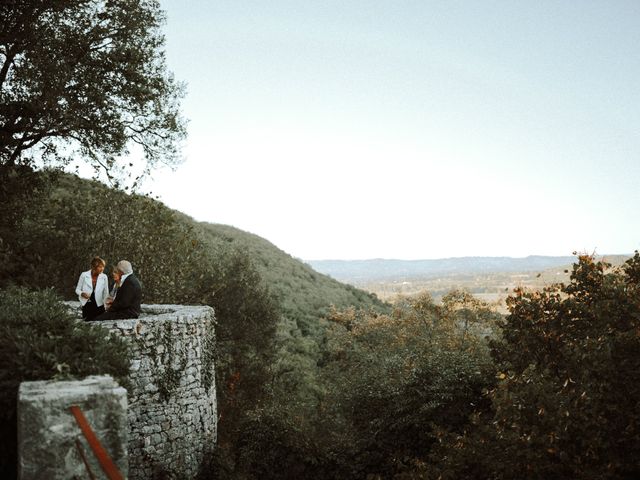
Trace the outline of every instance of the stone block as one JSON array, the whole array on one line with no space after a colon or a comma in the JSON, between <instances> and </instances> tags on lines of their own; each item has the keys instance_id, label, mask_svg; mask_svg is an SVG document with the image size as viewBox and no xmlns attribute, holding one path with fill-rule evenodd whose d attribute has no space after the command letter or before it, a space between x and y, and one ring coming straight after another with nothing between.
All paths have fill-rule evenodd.
<instances>
[{"instance_id":1,"label":"stone block","mask_svg":"<svg viewBox=\"0 0 640 480\"><path fill-rule=\"evenodd\" d=\"M99 441L125 478L128 474L127 450L128 434L126 391L109 376L93 376L79 381L44 381L24 382L20 385L18 400L18 464L19 478L23 480L38 479L53 479L89 478L83 455L96 478L102 479L106 478L70 409L74 405L79 407Z\"/></svg>"}]
</instances>

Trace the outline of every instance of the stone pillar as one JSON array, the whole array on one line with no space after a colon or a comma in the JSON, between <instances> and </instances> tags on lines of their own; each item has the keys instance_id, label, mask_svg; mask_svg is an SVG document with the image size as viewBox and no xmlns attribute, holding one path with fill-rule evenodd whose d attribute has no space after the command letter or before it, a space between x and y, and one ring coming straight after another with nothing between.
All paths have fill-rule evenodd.
<instances>
[{"instance_id":1,"label":"stone pillar","mask_svg":"<svg viewBox=\"0 0 640 480\"><path fill-rule=\"evenodd\" d=\"M19 387L17 416L18 424L18 476L23 480L90 478L82 454L96 478L102 479L106 478L70 409L71 405L77 405L82 411L92 429L124 478L128 475L127 451L128 435L126 390L122 388L109 376L92 376L80 381L45 381L23 382Z\"/></svg>"}]
</instances>

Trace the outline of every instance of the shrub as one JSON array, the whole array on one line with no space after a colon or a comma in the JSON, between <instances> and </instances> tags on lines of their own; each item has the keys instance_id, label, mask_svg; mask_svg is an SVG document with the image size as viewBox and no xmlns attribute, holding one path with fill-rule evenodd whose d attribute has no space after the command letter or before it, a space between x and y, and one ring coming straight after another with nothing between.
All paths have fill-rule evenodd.
<instances>
[{"instance_id":1,"label":"shrub","mask_svg":"<svg viewBox=\"0 0 640 480\"><path fill-rule=\"evenodd\" d=\"M126 387L130 363L130 356L128 346L123 339L111 336L101 327L78 321L68 307L50 290L32 291L22 288L10 288L0 291L0 443L0 478L11 478L16 476L16 403L19 384L24 381L80 378L94 374L110 374Z\"/></svg>"}]
</instances>

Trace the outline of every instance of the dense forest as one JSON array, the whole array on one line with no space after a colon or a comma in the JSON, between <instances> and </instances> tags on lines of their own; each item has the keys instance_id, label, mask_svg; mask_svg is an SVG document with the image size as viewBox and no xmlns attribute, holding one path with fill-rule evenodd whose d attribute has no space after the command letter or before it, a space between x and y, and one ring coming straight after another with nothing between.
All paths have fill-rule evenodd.
<instances>
[{"instance_id":1,"label":"dense forest","mask_svg":"<svg viewBox=\"0 0 640 480\"><path fill-rule=\"evenodd\" d=\"M3 310L17 311L30 295L38 295L48 331L40 330L35 322L4 321L3 403L20 379L82 375L76 351L59 347L93 333L90 327L53 343L34 341L34 337L47 339L60 313L48 292L57 292L58 298L72 298L75 280L95 253L112 263L124 257L131 260L144 285L145 302L211 304L217 313L215 361L220 420L218 444L207 465L203 465L202 478L426 478L636 478L640 472L639 432L640 370L640 255L617 268L586 255L578 258L568 282L537 290L517 290L508 298L509 314L505 317L465 291L453 289L436 304L428 294L397 298L392 304L384 304L371 295L316 272L263 239L231 227L196 222L150 198L126 193L59 172L26 173L12 178L14 197L4 196L0 270ZM105 353L96 366L123 378L126 367ZM34 187L23 191L20 183L27 181ZM106 351L93 340L95 351ZM3 461L13 458L5 451Z\"/></svg>"}]
</instances>

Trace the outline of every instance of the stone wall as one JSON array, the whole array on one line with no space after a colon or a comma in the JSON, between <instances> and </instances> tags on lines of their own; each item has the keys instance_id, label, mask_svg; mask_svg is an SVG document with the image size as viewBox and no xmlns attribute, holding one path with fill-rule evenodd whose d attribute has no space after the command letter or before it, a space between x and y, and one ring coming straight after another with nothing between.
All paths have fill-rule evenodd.
<instances>
[{"instance_id":1,"label":"stone wall","mask_svg":"<svg viewBox=\"0 0 640 480\"><path fill-rule=\"evenodd\" d=\"M171 477L194 478L204 457L214 449L216 438L217 416L213 362L212 358L214 337L207 332L213 333L214 312L210 307L170 305L143 305L141 318L137 319L99 322L101 326L130 340L134 351L128 396L129 439L128 444L129 478L133 480L167 476Z\"/></svg>"}]
</instances>

